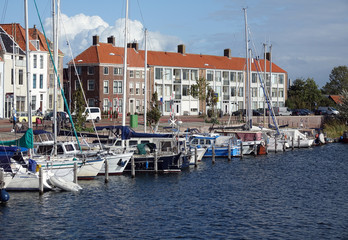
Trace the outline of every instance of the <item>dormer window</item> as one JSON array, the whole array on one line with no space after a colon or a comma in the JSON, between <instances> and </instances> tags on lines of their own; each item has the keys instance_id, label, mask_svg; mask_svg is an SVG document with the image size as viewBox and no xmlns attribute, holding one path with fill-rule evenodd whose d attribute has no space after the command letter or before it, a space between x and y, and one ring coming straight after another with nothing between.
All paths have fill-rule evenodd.
<instances>
[{"instance_id":1,"label":"dormer window","mask_svg":"<svg viewBox=\"0 0 348 240\"><path fill-rule=\"evenodd\" d=\"M32 40L30 41L35 48L36 48L39 52L40 48L39 40Z\"/></svg>"}]
</instances>

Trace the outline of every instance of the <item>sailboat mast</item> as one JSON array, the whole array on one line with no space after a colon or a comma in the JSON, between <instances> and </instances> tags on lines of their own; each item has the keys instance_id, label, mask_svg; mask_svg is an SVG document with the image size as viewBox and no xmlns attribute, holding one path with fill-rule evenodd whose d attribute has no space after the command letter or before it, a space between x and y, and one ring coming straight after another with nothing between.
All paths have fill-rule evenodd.
<instances>
[{"instance_id":1,"label":"sailboat mast","mask_svg":"<svg viewBox=\"0 0 348 240\"><path fill-rule=\"evenodd\" d=\"M58 31L57 33L58 27L58 5L59 7L58 1L60 0L57 0L57 15L55 11L56 7L55 0L52 0L52 6L53 12L52 10L53 28L53 38L54 46L53 51L54 59L54 63L57 67L58 70ZM56 157L57 153L57 104L56 106L57 98L57 74L54 74L53 93L53 119L54 125L53 123L54 129L53 128L54 135L54 154Z\"/></svg>"},{"instance_id":2,"label":"sailboat mast","mask_svg":"<svg viewBox=\"0 0 348 240\"><path fill-rule=\"evenodd\" d=\"M26 64L27 90L27 98L28 118L28 128L31 129L32 127L32 120L31 97L31 93L30 74L30 69L29 42L29 37L28 10L28 4L27 0L24 0L25 10L25 27L26 55ZM31 157L32 153L32 149L29 149L29 154Z\"/></svg>"},{"instance_id":3,"label":"sailboat mast","mask_svg":"<svg viewBox=\"0 0 348 240\"><path fill-rule=\"evenodd\" d=\"M146 133L147 117L147 84L147 29L145 29L145 55L144 72L145 70L144 77L144 133Z\"/></svg>"},{"instance_id":4,"label":"sailboat mast","mask_svg":"<svg viewBox=\"0 0 348 240\"><path fill-rule=\"evenodd\" d=\"M127 37L128 31L127 27L128 17L128 0L126 2L126 11L125 22L125 26L124 45L124 67L123 78L124 76L123 83L123 94L122 111L122 126L125 126L126 124L126 98L127 76Z\"/></svg>"},{"instance_id":5,"label":"sailboat mast","mask_svg":"<svg viewBox=\"0 0 348 240\"><path fill-rule=\"evenodd\" d=\"M245 32L246 50L246 99L246 117L247 129L250 129L252 126L252 119L250 116L250 85L249 66L249 59L248 54L249 56L248 50L249 52L248 35L247 16L246 8L243 8L244 12L245 24Z\"/></svg>"},{"instance_id":6,"label":"sailboat mast","mask_svg":"<svg viewBox=\"0 0 348 240\"><path fill-rule=\"evenodd\" d=\"M15 47L16 38L15 37L16 33L15 24L13 24L12 27L12 41L13 47L12 52L13 50L12 54L13 60L12 58L13 64L13 113L11 114L15 115L16 113L16 61L17 57L15 51L16 49L17 51L17 46Z\"/></svg>"}]
</instances>

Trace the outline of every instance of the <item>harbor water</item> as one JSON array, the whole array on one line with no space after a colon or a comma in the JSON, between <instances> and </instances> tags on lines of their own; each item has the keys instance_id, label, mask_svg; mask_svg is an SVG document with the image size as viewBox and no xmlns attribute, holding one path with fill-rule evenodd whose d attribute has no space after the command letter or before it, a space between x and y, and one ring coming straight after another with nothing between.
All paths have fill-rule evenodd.
<instances>
[{"instance_id":1,"label":"harbor water","mask_svg":"<svg viewBox=\"0 0 348 240\"><path fill-rule=\"evenodd\" d=\"M30 192L10 192L10 201L0 206L0 229L1 239L174 239L178 238L185 239L348 239L348 145L336 143L307 149L297 149L283 153L271 153L266 156L246 156L242 159L234 158L230 162L226 159L217 159L214 165L210 159L205 159L195 167L177 174L137 174L134 179L130 175L110 176L109 183L105 184L103 176L91 181L79 181L83 189L80 193L62 192L47 192L42 195Z\"/></svg>"}]
</instances>

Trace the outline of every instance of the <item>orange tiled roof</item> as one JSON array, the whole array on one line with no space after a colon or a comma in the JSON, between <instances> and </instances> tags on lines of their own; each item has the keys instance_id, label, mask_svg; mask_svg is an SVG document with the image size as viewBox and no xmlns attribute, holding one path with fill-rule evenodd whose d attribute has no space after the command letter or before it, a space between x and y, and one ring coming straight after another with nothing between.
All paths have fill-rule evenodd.
<instances>
[{"instance_id":1,"label":"orange tiled roof","mask_svg":"<svg viewBox=\"0 0 348 240\"><path fill-rule=\"evenodd\" d=\"M329 98L330 98L337 104L342 104L342 98L341 100L342 96L338 95L330 95Z\"/></svg>"},{"instance_id":2,"label":"orange tiled roof","mask_svg":"<svg viewBox=\"0 0 348 240\"><path fill-rule=\"evenodd\" d=\"M246 69L245 58L240 58L234 57L230 58L222 56L217 56L197 54L183 54L174 52L154 51L148 51L148 65L157 66L180 67L194 68L219 69L238 70L242 71ZM95 64L99 63L108 64L123 64L123 60L122 56L124 55L124 48L120 47L116 47L108 43L99 43L99 44L91 46L76 57L74 62L77 64ZM145 51L141 50L137 51L132 48L128 48L127 57L128 66L133 67L144 67L144 57ZM285 73L287 72L272 62L272 72ZM260 60L260 67L259 71L263 71L264 64L264 60ZM256 71L256 68L252 62L252 71ZM266 71L269 71L269 61L267 61L267 67Z\"/></svg>"}]
</instances>

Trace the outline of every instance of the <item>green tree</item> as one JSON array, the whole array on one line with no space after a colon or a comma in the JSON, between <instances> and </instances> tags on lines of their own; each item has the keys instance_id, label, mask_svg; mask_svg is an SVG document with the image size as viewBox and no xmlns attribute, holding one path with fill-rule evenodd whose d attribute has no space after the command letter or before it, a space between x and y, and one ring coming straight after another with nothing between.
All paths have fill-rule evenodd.
<instances>
[{"instance_id":1,"label":"green tree","mask_svg":"<svg viewBox=\"0 0 348 240\"><path fill-rule=\"evenodd\" d=\"M74 124L77 131L80 131L84 129L85 128L86 116L82 115L85 110L85 103L81 87L80 87L74 92L73 97L73 101L74 103L72 107L72 112L76 113L75 114L74 119Z\"/></svg>"},{"instance_id":2,"label":"green tree","mask_svg":"<svg viewBox=\"0 0 348 240\"><path fill-rule=\"evenodd\" d=\"M343 90L340 95L341 95L341 97L340 99L342 103L337 105L337 109L339 112L339 117L344 123L348 124L348 90Z\"/></svg>"},{"instance_id":3,"label":"green tree","mask_svg":"<svg viewBox=\"0 0 348 240\"><path fill-rule=\"evenodd\" d=\"M323 91L325 94L336 95L340 94L343 90L348 90L348 67L346 66L340 66L333 68L330 75L329 76L329 82L325 84L324 88L323 86Z\"/></svg>"},{"instance_id":4,"label":"green tree","mask_svg":"<svg viewBox=\"0 0 348 240\"><path fill-rule=\"evenodd\" d=\"M147 111L147 121L149 125L154 132L156 132L161 115L160 106L159 107L160 102L158 100L158 94L156 91L154 94L153 92L152 98L150 104L150 109L151 110Z\"/></svg>"},{"instance_id":5,"label":"green tree","mask_svg":"<svg viewBox=\"0 0 348 240\"><path fill-rule=\"evenodd\" d=\"M306 80L300 79L296 79L293 84L289 89L288 96L288 98L286 102L286 106L292 109L300 109L302 108L315 109L316 105L318 105L323 101L323 97L320 90L319 89L313 78L309 78Z\"/></svg>"},{"instance_id":6,"label":"green tree","mask_svg":"<svg viewBox=\"0 0 348 240\"><path fill-rule=\"evenodd\" d=\"M203 77L200 77L200 78L196 80L196 84L191 85L190 91L190 95L195 98L198 98L200 103L200 110L201 108L203 115L206 111L206 103L208 88L209 84L207 80Z\"/></svg>"}]
</instances>

